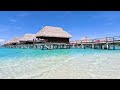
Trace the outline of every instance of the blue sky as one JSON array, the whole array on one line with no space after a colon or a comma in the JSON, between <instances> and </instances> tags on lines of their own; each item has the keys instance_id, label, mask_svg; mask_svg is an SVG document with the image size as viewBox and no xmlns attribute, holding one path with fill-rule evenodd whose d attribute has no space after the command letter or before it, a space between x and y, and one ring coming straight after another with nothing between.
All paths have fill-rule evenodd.
<instances>
[{"instance_id":1,"label":"blue sky","mask_svg":"<svg viewBox=\"0 0 120 90\"><path fill-rule=\"evenodd\" d=\"M71 40L79 40L83 37L96 38L110 36L116 36L120 35L120 11L0 11L0 43L5 42L3 41L11 40L12 38L21 36L27 33L37 33L42 27L47 26L54 26L61 27L66 31L70 33L73 37Z\"/></svg>"}]
</instances>

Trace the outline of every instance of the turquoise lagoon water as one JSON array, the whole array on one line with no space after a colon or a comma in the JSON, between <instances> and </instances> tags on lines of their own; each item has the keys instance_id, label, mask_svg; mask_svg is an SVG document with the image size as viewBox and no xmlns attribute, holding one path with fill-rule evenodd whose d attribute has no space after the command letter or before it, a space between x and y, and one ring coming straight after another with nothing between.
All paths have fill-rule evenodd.
<instances>
[{"instance_id":1,"label":"turquoise lagoon water","mask_svg":"<svg viewBox=\"0 0 120 90\"><path fill-rule=\"evenodd\" d=\"M14 49L0 48L0 78L31 78L37 76L44 78L48 78L46 77L53 78L120 78L120 50L107 50L81 49L64 49L46 50L42 50L36 49L38 50L30 49ZM60 75L60 74L64 75L63 74L67 72L68 73L73 73L73 76L66 74L65 77ZM58 71L61 71L61 74L60 72ZM74 67L74 71L73 69ZM54 74L53 72L54 70Z\"/></svg>"}]
</instances>

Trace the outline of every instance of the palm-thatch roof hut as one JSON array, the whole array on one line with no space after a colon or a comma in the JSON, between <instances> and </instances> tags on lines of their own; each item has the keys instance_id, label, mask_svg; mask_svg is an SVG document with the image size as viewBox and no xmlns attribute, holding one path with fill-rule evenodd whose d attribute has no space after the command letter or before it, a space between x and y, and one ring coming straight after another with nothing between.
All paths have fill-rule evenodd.
<instances>
[{"instance_id":1,"label":"palm-thatch roof hut","mask_svg":"<svg viewBox=\"0 0 120 90\"><path fill-rule=\"evenodd\" d=\"M14 45L19 44L19 41L20 37L16 37L14 38L10 41L7 43Z\"/></svg>"},{"instance_id":2,"label":"palm-thatch roof hut","mask_svg":"<svg viewBox=\"0 0 120 90\"><path fill-rule=\"evenodd\" d=\"M69 42L69 38L72 38L72 35L71 35L67 32L62 29L63 28L50 26L46 26L36 34L36 38L38 38L38 40L41 39L43 39L47 42L60 43L68 43Z\"/></svg>"},{"instance_id":3,"label":"palm-thatch roof hut","mask_svg":"<svg viewBox=\"0 0 120 90\"><path fill-rule=\"evenodd\" d=\"M9 45L10 43L10 41L7 41L3 44L5 45Z\"/></svg>"},{"instance_id":4,"label":"palm-thatch roof hut","mask_svg":"<svg viewBox=\"0 0 120 90\"><path fill-rule=\"evenodd\" d=\"M20 43L29 44L33 44L33 40L36 38L36 34L26 34L22 37L21 38L20 40L19 38Z\"/></svg>"}]
</instances>

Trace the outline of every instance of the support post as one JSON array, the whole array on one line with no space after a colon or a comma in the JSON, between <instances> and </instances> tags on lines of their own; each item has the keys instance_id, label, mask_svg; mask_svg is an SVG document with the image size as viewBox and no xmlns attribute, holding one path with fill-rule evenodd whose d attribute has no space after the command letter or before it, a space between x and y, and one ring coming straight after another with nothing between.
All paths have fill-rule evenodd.
<instances>
[{"instance_id":1,"label":"support post","mask_svg":"<svg viewBox=\"0 0 120 90\"><path fill-rule=\"evenodd\" d=\"M113 38L113 50L115 50L115 46L114 37Z\"/></svg>"},{"instance_id":2,"label":"support post","mask_svg":"<svg viewBox=\"0 0 120 90\"><path fill-rule=\"evenodd\" d=\"M102 49L102 45L100 45L100 49Z\"/></svg>"},{"instance_id":3,"label":"support post","mask_svg":"<svg viewBox=\"0 0 120 90\"><path fill-rule=\"evenodd\" d=\"M92 49L95 49L95 44L92 44Z\"/></svg>"}]
</instances>

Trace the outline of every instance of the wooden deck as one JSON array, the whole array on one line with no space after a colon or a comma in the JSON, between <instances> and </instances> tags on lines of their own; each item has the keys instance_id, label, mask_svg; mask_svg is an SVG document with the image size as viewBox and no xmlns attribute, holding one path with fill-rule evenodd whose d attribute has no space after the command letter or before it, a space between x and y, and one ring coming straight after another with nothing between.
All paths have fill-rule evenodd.
<instances>
[{"instance_id":1,"label":"wooden deck","mask_svg":"<svg viewBox=\"0 0 120 90\"><path fill-rule=\"evenodd\" d=\"M3 46L7 48L23 48L23 49L27 48L31 48L45 50L60 49L65 49L76 48L80 48L84 49L88 48L95 49L109 49L107 50L111 49L111 46L114 51L115 49L117 44L120 43L120 36L115 36L113 37L108 37L104 38L92 39L88 41L78 40L76 41L78 42L71 42L67 44L65 43L41 43L27 44L12 45Z\"/></svg>"},{"instance_id":2,"label":"wooden deck","mask_svg":"<svg viewBox=\"0 0 120 90\"><path fill-rule=\"evenodd\" d=\"M77 40L77 42L71 42L71 44L76 45L74 46L79 45L80 45L80 47L85 49L86 48L99 49L108 49L108 50L112 48L110 48L111 46L114 51L116 46L116 45L120 43L120 36L116 36L112 37L108 37L104 38L93 39L86 41L88 40L85 41L81 40Z\"/></svg>"},{"instance_id":3,"label":"wooden deck","mask_svg":"<svg viewBox=\"0 0 120 90\"><path fill-rule=\"evenodd\" d=\"M59 49L70 49L70 45L71 47L72 45L64 43L42 43L40 44L28 44L14 45L9 45L4 47L9 48L18 48L27 49L30 48L28 49L32 48L37 49L46 50Z\"/></svg>"}]
</instances>

